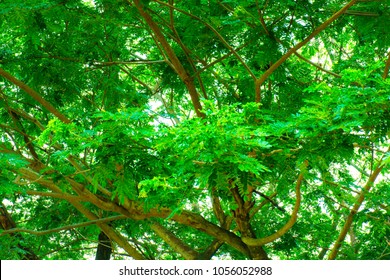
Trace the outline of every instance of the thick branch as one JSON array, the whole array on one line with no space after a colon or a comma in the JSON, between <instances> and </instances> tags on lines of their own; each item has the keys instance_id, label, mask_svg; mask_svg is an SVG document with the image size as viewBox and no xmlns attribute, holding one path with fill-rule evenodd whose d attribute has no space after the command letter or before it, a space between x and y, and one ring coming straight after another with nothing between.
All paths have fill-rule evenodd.
<instances>
[{"instance_id":1,"label":"thick branch","mask_svg":"<svg viewBox=\"0 0 390 280\"><path fill-rule=\"evenodd\" d=\"M101 209L122 214L134 220L144 220L152 217L165 219L171 215L172 210L168 208L159 208L151 209L148 213L144 213L144 207L133 201L127 201L122 207L111 201L104 201L99 198L87 190L83 189L82 185L70 178L66 178L68 182L81 197L87 200ZM188 211L183 211L179 214L174 215L171 219L179 223L201 231L228 244L244 254L249 255L248 247L242 242L240 238L231 232L220 227L208 221L201 216ZM105 224L100 224L99 227L114 241L131 255L134 259L143 259L143 256L126 241L120 234L116 232L109 226ZM54 192L62 193L61 189L53 182L44 178L39 174L26 168L22 168L18 170L22 176L31 182L40 184L48 188ZM79 202L72 199L68 201L77 209L89 219L94 220L99 219Z\"/></svg>"},{"instance_id":2,"label":"thick branch","mask_svg":"<svg viewBox=\"0 0 390 280\"><path fill-rule=\"evenodd\" d=\"M150 15L144 10L143 5L140 0L133 0L134 3L141 16L143 17L147 24L153 32L159 42L165 51L176 72L180 78L185 84L188 90L196 113L198 117L203 117L205 116L202 111L202 107L200 102L198 93L195 86L192 78L188 74L180 61L176 55L173 49L167 41L165 37L159 27L154 21Z\"/></svg>"},{"instance_id":3,"label":"thick branch","mask_svg":"<svg viewBox=\"0 0 390 280\"><path fill-rule=\"evenodd\" d=\"M181 255L187 260L192 260L197 259L198 255L196 251L191 248L180 239L178 238L171 232L161 225L157 223L152 223L150 227L153 231L169 245L173 250Z\"/></svg>"},{"instance_id":4,"label":"thick branch","mask_svg":"<svg viewBox=\"0 0 390 280\"><path fill-rule=\"evenodd\" d=\"M223 37L216 29L206 22L200 18L192 14L171 5L158 0L155 0L155 2L168 7L188 16L200 22L213 32L223 44L230 52L234 54L234 55L239 61L254 80L256 80L256 76L255 75L251 70L250 68L245 62L242 58L232 46L228 44L226 40Z\"/></svg>"},{"instance_id":5,"label":"thick branch","mask_svg":"<svg viewBox=\"0 0 390 280\"><path fill-rule=\"evenodd\" d=\"M212 195L212 203L213 211L215 216L218 220L221 226L224 226L225 224L226 219L226 215L225 215L221 205L220 200L216 192L215 187L214 189L213 187L211 197Z\"/></svg>"},{"instance_id":6,"label":"thick branch","mask_svg":"<svg viewBox=\"0 0 390 280\"><path fill-rule=\"evenodd\" d=\"M210 260L212 257L224 243L223 241L216 239L215 238L212 242L203 253L200 253L197 258L197 260Z\"/></svg>"},{"instance_id":7,"label":"thick branch","mask_svg":"<svg viewBox=\"0 0 390 280\"><path fill-rule=\"evenodd\" d=\"M115 242L122 248L132 257L137 260L141 260L145 259L135 248L130 245L127 239L123 237L120 233L116 232L112 227L104 223L96 223L108 237ZM61 189L53 182L49 180L43 178L43 176L37 173L26 168L20 168L19 173L25 178L31 182L40 184L57 193L63 193ZM75 208L89 219L92 220L98 220L99 218L78 201L71 200L67 201L72 204Z\"/></svg>"}]
</instances>

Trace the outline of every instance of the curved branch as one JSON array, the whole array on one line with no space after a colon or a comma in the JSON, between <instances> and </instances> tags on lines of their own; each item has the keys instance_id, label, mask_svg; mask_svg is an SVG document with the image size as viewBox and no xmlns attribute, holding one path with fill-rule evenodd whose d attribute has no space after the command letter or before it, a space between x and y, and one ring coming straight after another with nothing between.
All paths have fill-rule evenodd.
<instances>
[{"instance_id":1,"label":"curved branch","mask_svg":"<svg viewBox=\"0 0 390 280\"><path fill-rule=\"evenodd\" d=\"M301 194L300 189L302 184L303 178L303 171L302 170L298 177L295 189L296 195L296 200L294 208L290 218L288 222L281 228L275 233L267 237L256 239L254 238L242 237L243 242L249 246L262 246L271 242L272 242L277 239L284 235L295 223L297 219L298 213L300 207L301 199ZM304 163L304 170L308 166L308 162L307 159Z\"/></svg>"},{"instance_id":2,"label":"curved branch","mask_svg":"<svg viewBox=\"0 0 390 280\"><path fill-rule=\"evenodd\" d=\"M128 240L110 226L104 223L96 223L108 237L115 242L122 248L132 257L137 260L141 260L145 259L143 255L137 251L134 247L129 244ZM54 192L59 193L63 193L61 189L53 182L49 180L45 179L39 174L26 168L21 168L18 170L21 175L28 180L33 181L41 185L46 187ZM78 211L91 220L98 220L99 218L82 204L78 201L68 200L69 203L75 207ZM88 195L84 197L89 198Z\"/></svg>"},{"instance_id":3,"label":"curved branch","mask_svg":"<svg viewBox=\"0 0 390 280\"><path fill-rule=\"evenodd\" d=\"M171 216L172 210L168 208L158 208L151 209L148 213L144 213L144 207L140 204L134 201L126 200L123 207L112 201L103 200L86 189L83 188L83 185L66 176L67 181L72 187L82 198L87 200L101 209L122 214L131 219L138 220L144 220L150 218L161 218L165 219ZM232 247L245 254L250 255L247 247L237 235L208 221L200 215L184 210L179 214L174 215L171 219L179 223L193 228L203 232L228 244ZM118 233L105 223L98 226L114 241L136 259L143 259L142 255L134 248ZM52 181L44 178L39 174L26 168L19 168L19 174L29 180L44 186L56 193L62 193L61 189ZM92 220L97 220L96 215L91 212L78 201L73 200L67 200L77 209L88 218Z\"/></svg>"}]
</instances>

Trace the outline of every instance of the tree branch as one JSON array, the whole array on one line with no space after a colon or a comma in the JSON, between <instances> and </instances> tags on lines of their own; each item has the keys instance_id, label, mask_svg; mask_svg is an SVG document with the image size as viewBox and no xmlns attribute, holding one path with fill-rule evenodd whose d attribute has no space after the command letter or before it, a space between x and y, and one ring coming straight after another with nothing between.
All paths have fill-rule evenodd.
<instances>
[{"instance_id":1,"label":"tree branch","mask_svg":"<svg viewBox=\"0 0 390 280\"><path fill-rule=\"evenodd\" d=\"M169 231L164 227L160 224L155 222L150 225L150 226L152 230L170 246L173 250L181 255L187 260L192 260L197 259L198 255L198 253L186 244L180 239L176 237L173 233Z\"/></svg>"},{"instance_id":2,"label":"tree branch","mask_svg":"<svg viewBox=\"0 0 390 280\"><path fill-rule=\"evenodd\" d=\"M261 100L261 86L274 71L285 61L293 54L321 32L344 13L358 1L356 0L352 0L336 13L323 23L317 28L305 39L293 47L284 55L269 68L261 77L256 80L255 85L255 95L256 93L255 101L259 103Z\"/></svg>"},{"instance_id":3,"label":"tree branch","mask_svg":"<svg viewBox=\"0 0 390 280\"><path fill-rule=\"evenodd\" d=\"M153 208L148 213L144 213L144 207L138 203L127 200L122 207L111 201L104 201L99 198L87 190L79 183L70 178L65 178L68 182L77 193L84 199L86 199L100 209L119 213L135 220L144 220L152 217L165 219L171 215L172 210L168 208ZM248 247L242 242L240 238L233 233L208 221L201 216L191 212L182 210L180 214L174 215L171 219L179 223L193 228L206 233L228 244L239 251L249 256ZM120 234L116 232L109 226L104 223L98 226L114 241L136 259L143 259L142 255L125 240ZM42 185L57 193L62 193L61 189L53 182L44 178L39 174L26 168L20 168L19 173L26 179ZM78 201L68 200L72 205L88 218L92 220L97 219L96 215L91 212Z\"/></svg>"},{"instance_id":4,"label":"tree branch","mask_svg":"<svg viewBox=\"0 0 390 280\"><path fill-rule=\"evenodd\" d=\"M365 196L370 190L374 184L374 183L384 166L382 163L383 157L382 157L377 166L369 178L366 184L359 195L357 196L357 200L354 205L350 212L342 229L340 232L339 236L336 241L330 254L328 257L329 260L334 260L337 256L343 242L352 224L354 216L357 213L365 198ZM390 151L390 148L387 150Z\"/></svg>"},{"instance_id":5,"label":"tree branch","mask_svg":"<svg viewBox=\"0 0 390 280\"><path fill-rule=\"evenodd\" d=\"M59 199L63 199L69 201L71 200L76 201L88 201L87 199L83 199L83 198L79 196L71 195L63 193L47 192L45 192L28 190L24 192L22 191L16 193L23 195L25 193L29 195L46 197L50 197ZM18 183L14 181L14 183Z\"/></svg>"},{"instance_id":6,"label":"tree branch","mask_svg":"<svg viewBox=\"0 0 390 280\"><path fill-rule=\"evenodd\" d=\"M56 228L42 231L37 231L28 229L20 228L14 228L9 230L1 231L0 236L21 232L32 234L38 236L46 235L49 234L61 231L66 230L83 227L99 223L106 223L111 221L123 219L127 219L127 217L122 215L117 215L119 216L116 216L104 218L89 221L66 226Z\"/></svg>"},{"instance_id":7,"label":"tree branch","mask_svg":"<svg viewBox=\"0 0 390 280\"><path fill-rule=\"evenodd\" d=\"M253 190L253 192L259 195L269 201L273 206L279 210L284 213L286 213L286 210L281 207L274 201L269 197L261 192L256 190Z\"/></svg>"},{"instance_id":8,"label":"tree branch","mask_svg":"<svg viewBox=\"0 0 390 280\"><path fill-rule=\"evenodd\" d=\"M200 22L213 32L218 38L222 43L224 45L225 45L228 50L233 53L253 79L256 80L256 76L255 75L241 57L232 46L230 46L220 33L213 27L209 24L200 18L192 14L173 6L167 3L157 0L154 1L160 4L176 10L181 13L186 15Z\"/></svg>"},{"instance_id":9,"label":"tree branch","mask_svg":"<svg viewBox=\"0 0 390 280\"><path fill-rule=\"evenodd\" d=\"M134 247L129 244L128 240L119 233L115 231L112 227L104 223L99 223L97 224L108 237L115 242L122 248L132 257L137 260L141 260L145 259ZM49 180L45 179L39 174L26 168L21 168L17 171L25 178L29 180L44 186L57 193L63 193L61 189L53 182ZM78 201L71 200L67 201L74 206L77 210L91 220L98 220L99 218L82 204ZM80 188L80 184L74 181L69 181L74 183L74 188ZM93 201L88 200L93 203L98 201L98 197ZM115 208L115 210L109 210L111 211L117 211L121 208ZM85 198L90 198L90 196L86 195ZM102 208L101 205L98 205L99 208Z\"/></svg>"},{"instance_id":10,"label":"tree branch","mask_svg":"<svg viewBox=\"0 0 390 280\"><path fill-rule=\"evenodd\" d=\"M71 121L54 107L51 103L47 101L37 92L7 72L0 68L0 75L2 76L16 86L27 93L31 97L39 103L50 112L63 122L66 123L70 123Z\"/></svg>"},{"instance_id":11,"label":"tree branch","mask_svg":"<svg viewBox=\"0 0 390 280\"><path fill-rule=\"evenodd\" d=\"M149 14L145 11L142 3L138 0L134 0L135 7L136 7L140 14L144 19L149 27L153 32L159 42L165 51L176 72L180 78L186 86L188 90L196 113L198 117L204 117L205 115L202 111L202 106L200 102L199 95L193 82L193 79L189 75L176 55L173 49L167 41L165 37L159 27Z\"/></svg>"},{"instance_id":12,"label":"tree branch","mask_svg":"<svg viewBox=\"0 0 390 280\"><path fill-rule=\"evenodd\" d=\"M284 235L295 223L297 219L298 213L300 207L301 199L301 194L300 189L302 184L304 171L301 171L301 172L298 177L295 189L296 195L296 200L294 208L290 218L288 222L280 229L275 233L267 237L257 239L245 237L242 237L243 242L248 245L251 246L262 246L268 243L272 242L277 239ZM308 161L306 160L303 165L304 170L308 165Z\"/></svg>"}]
</instances>

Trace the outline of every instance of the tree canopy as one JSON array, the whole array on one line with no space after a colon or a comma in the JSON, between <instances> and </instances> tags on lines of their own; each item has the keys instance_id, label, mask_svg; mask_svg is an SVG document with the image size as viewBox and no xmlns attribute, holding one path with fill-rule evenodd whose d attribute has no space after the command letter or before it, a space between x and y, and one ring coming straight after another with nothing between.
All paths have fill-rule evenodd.
<instances>
[{"instance_id":1,"label":"tree canopy","mask_svg":"<svg viewBox=\"0 0 390 280\"><path fill-rule=\"evenodd\" d=\"M389 2L377 0L331 1L305 0L268 1L220 0L3 0L0 4L0 196L0 259L11 259L277 259L390 259L390 175L390 80L388 76L390 65Z\"/></svg>"}]
</instances>

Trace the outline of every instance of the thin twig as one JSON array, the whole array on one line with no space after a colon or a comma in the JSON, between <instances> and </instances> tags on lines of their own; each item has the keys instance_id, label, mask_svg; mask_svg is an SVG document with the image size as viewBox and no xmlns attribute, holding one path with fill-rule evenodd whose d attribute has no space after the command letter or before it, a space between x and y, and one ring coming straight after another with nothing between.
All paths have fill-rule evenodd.
<instances>
[{"instance_id":1,"label":"thin twig","mask_svg":"<svg viewBox=\"0 0 390 280\"><path fill-rule=\"evenodd\" d=\"M41 231L37 231L28 229L20 228L14 228L9 230L1 231L0 236L11 234L18 232L23 232L39 236L53 233L61 231L66 230L82 227L85 227L94 224L102 223L106 223L111 221L123 219L126 219L127 217L123 215L117 215L119 216L114 216L90 221L79 223L47 230Z\"/></svg>"}]
</instances>

